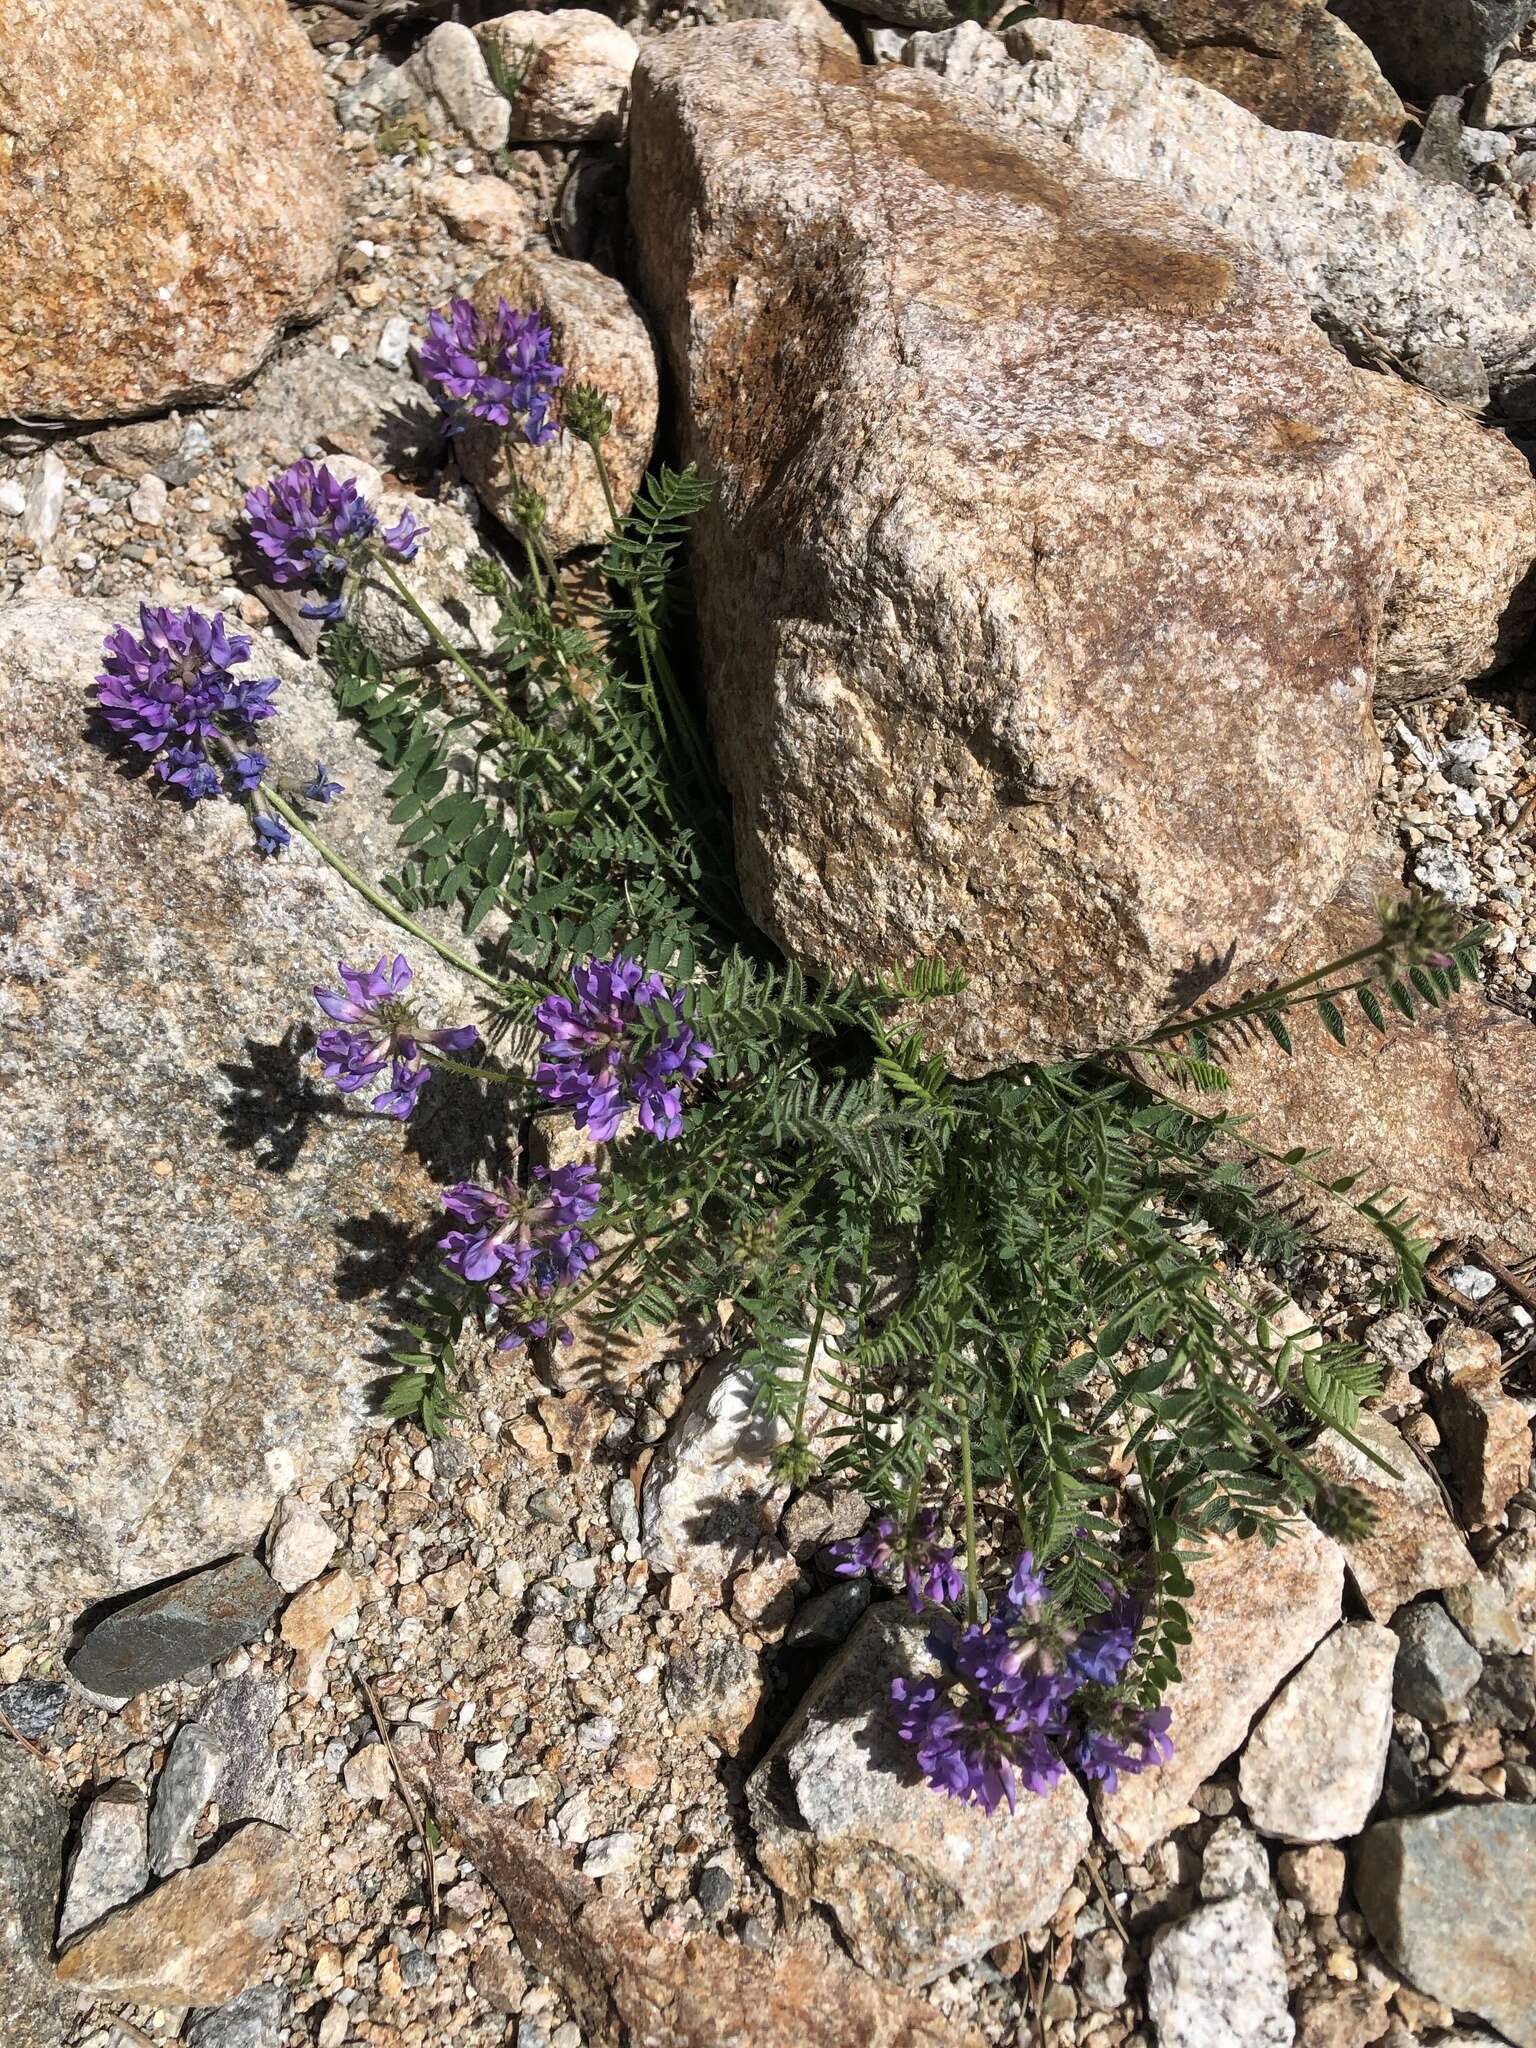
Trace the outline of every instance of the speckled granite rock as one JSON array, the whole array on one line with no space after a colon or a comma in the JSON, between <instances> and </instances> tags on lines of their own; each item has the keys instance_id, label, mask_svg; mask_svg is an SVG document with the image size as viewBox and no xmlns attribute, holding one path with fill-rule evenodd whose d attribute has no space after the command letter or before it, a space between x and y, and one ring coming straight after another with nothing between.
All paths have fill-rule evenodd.
<instances>
[{"instance_id":1,"label":"speckled granite rock","mask_svg":"<svg viewBox=\"0 0 1536 2048\"><path fill-rule=\"evenodd\" d=\"M602 447L619 511L627 511L650 458L657 430L659 383L655 353L645 321L621 284L589 265L554 255L530 252L509 258L481 276L470 295L483 315L493 315L500 298L516 309L538 308L553 332L553 358L565 366L565 386L588 382L600 390L614 410L614 424ZM509 501L519 489L535 490L546 503L545 535L558 555L602 542L609 531L608 514L590 448L563 430L543 448L472 422L458 442L460 467L488 510L509 523Z\"/></svg>"},{"instance_id":2,"label":"speckled granite rock","mask_svg":"<svg viewBox=\"0 0 1536 2048\"><path fill-rule=\"evenodd\" d=\"M66 2036L66 2014L73 2006L54 1982L51 1964L57 1895L68 1823L67 1811L47 1768L15 1742L0 1739L0 1957L0 2038L8 2048L61 2048Z\"/></svg>"},{"instance_id":3,"label":"speckled granite rock","mask_svg":"<svg viewBox=\"0 0 1536 2048\"><path fill-rule=\"evenodd\" d=\"M147 1814L143 1789L123 1779L109 1784L94 1796L80 1823L78 1840L71 1859L56 1933L60 1945L138 1895L148 1886L150 1874L147 1847Z\"/></svg>"},{"instance_id":4,"label":"speckled granite rock","mask_svg":"<svg viewBox=\"0 0 1536 2048\"><path fill-rule=\"evenodd\" d=\"M1366 683L1404 507L1359 377L1325 345L1286 283L1188 215L1043 138L1019 136L976 98L897 67L860 72L779 25L750 23L652 40L635 72L630 210L644 297L661 330L683 401L685 446L719 485L695 532L700 628L716 747L734 797L739 868L752 914L795 956L818 971L892 969L937 955L970 976L966 996L923 1007L922 1030L964 1072L1137 1037L1189 992L1281 943L1347 872L1377 770ZM1155 61L1129 38L1099 35L1132 58Z\"/></svg>"},{"instance_id":5,"label":"speckled granite rock","mask_svg":"<svg viewBox=\"0 0 1536 2048\"><path fill-rule=\"evenodd\" d=\"M1324 1478L1362 1491L1371 1510L1372 1522L1366 1533L1343 1544L1347 1570L1372 1617L1387 1622L1400 1607L1425 1592L1464 1584L1476 1577L1476 1564L1442 1499L1434 1477L1399 1433L1380 1417L1367 1411L1358 1417L1353 1432L1381 1463L1374 1462L1337 1433L1325 1431L1312 1451L1315 1465Z\"/></svg>"},{"instance_id":6,"label":"speckled granite rock","mask_svg":"<svg viewBox=\"0 0 1536 2048\"><path fill-rule=\"evenodd\" d=\"M639 49L633 35L608 17L585 8L568 7L549 13L529 9L504 15L482 24L478 32L481 45L495 48L518 87L511 100L509 133L512 143L617 141L622 138L627 117L630 78Z\"/></svg>"},{"instance_id":7,"label":"speckled granite rock","mask_svg":"<svg viewBox=\"0 0 1536 2048\"><path fill-rule=\"evenodd\" d=\"M1304 1522L1292 1525L1271 1549L1257 1539L1208 1539L1204 1556L1191 1563L1193 1592L1186 1602L1192 1640L1179 1654L1181 1676L1164 1697L1171 1713L1172 1760L1162 1768L1121 1780L1114 1793L1095 1788L1095 1807L1104 1836L1119 1853L1136 1861L1182 1821L1190 1795L1239 1746L1255 1714L1340 1616L1344 1563L1337 1545Z\"/></svg>"},{"instance_id":8,"label":"speckled granite rock","mask_svg":"<svg viewBox=\"0 0 1536 2048\"><path fill-rule=\"evenodd\" d=\"M1330 1634L1286 1682L1255 1727L1243 1752L1239 1780L1244 1805L1261 1834L1289 1842L1318 1843L1354 1836L1364 1826L1381 1791L1392 1724L1392 1679L1398 1639L1376 1622L1349 1623Z\"/></svg>"},{"instance_id":9,"label":"speckled granite rock","mask_svg":"<svg viewBox=\"0 0 1536 2048\"><path fill-rule=\"evenodd\" d=\"M924 1646L924 1628L893 1602L871 1610L821 1675L748 1783L748 1795L760 1862L772 1881L791 1898L816 1901L832 1913L854 1958L875 1974L914 1984L927 1983L1014 1936L1037 1930L1051 1919L1091 1838L1086 1799L1070 1774L1045 1797L1021 1796L1016 1814L988 1814L936 1793L916 1772L910 1751L894 1730L889 1687L894 1677L931 1675L938 1667Z\"/></svg>"},{"instance_id":10,"label":"speckled granite rock","mask_svg":"<svg viewBox=\"0 0 1536 2048\"><path fill-rule=\"evenodd\" d=\"M408 1246L437 1197L420 1155L425 1144L450 1181L468 1167L447 1083L410 1132L340 1103L290 1032L312 1008L308 989L341 958L373 960L402 939L299 844L272 864L255 856L245 812L219 801L188 812L135 780L87 738L88 691L111 617L86 603L40 600L0 612L0 859L6 923L0 947L0 1072L25 1114L0 1121L0 1196L11 1219L0 1424L0 1609L103 1598L255 1545L278 1497L298 1482L345 1468L364 1422L376 1363L377 1292L408 1269ZM395 863L381 773L315 677L260 638L255 660L288 677L266 746L283 768L306 773L323 757L354 794L328 814L338 842L370 872ZM428 1002L446 1022L477 1014L468 986L408 942Z\"/></svg>"},{"instance_id":11,"label":"speckled granite rock","mask_svg":"<svg viewBox=\"0 0 1536 2048\"><path fill-rule=\"evenodd\" d=\"M1040 13L1137 37L1155 48L1165 66L1225 95L1277 129L1310 131L1351 140L1394 143L1406 121L1405 109L1364 43L1320 0L1047 0Z\"/></svg>"},{"instance_id":12,"label":"speckled granite rock","mask_svg":"<svg viewBox=\"0 0 1536 2048\"><path fill-rule=\"evenodd\" d=\"M286 324L317 314L329 292L344 228L346 171L315 55L283 0L96 0L85 10L66 0L13 0L0 50L0 129L6 133L8 182L0 193L0 235L12 284L0 307L0 414L84 419L156 409L186 398L215 396L254 371Z\"/></svg>"},{"instance_id":13,"label":"speckled granite rock","mask_svg":"<svg viewBox=\"0 0 1536 2048\"><path fill-rule=\"evenodd\" d=\"M1011 133L1067 141L1085 160L1122 178L1147 181L1293 278L1323 326L1355 347L1390 351L1424 381L1459 397L1471 364L1479 364L1513 417L1530 417L1536 346L1528 311L1536 283L1536 238L1508 205L1420 175L1388 147L1272 128L1222 94L1163 68L1152 51L1128 37L1065 22L1031 20L996 38L971 24L910 40L904 61L939 73L956 89L983 102Z\"/></svg>"}]
</instances>

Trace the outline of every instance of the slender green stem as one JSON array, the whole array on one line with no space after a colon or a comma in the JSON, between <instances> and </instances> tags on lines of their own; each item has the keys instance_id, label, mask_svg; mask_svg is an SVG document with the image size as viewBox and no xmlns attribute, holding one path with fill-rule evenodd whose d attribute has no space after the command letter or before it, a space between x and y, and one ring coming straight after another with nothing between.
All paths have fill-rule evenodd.
<instances>
[{"instance_id":1,"label":"slender green stem","mask_svg":"<svg viewBox=\"0 0 1536 2048\"><path fill-rule=\"evenodd\" d=\"M977 1618L977 1588L978 1572L970 1420L968 1414L961 1417L960 1428L961 1477L962 1484L967 1565L966 1608L968 1623L974 1623Z\"/></svg>"},{"instance_id":2,"label":"slender green stem","mask_svg":"<svg viewBox=\"0 0 1536 2048\"><path fill-rule=\"evenodd\" d=\"M481 672L470 663L433 619L411 590L391 560L381 554L377 559L379 566L402 600L433 640L481 695L501 720L507 716L507 708Z\"/></svg>"},{"instance_id":3,"label":"slender green stem","mask_svg":"<svg viewBox=\"0 0 1536 2048\"><path fill-rule=\"evenodd\" d=\"M538 602L543 606L547 602L543 571L534 542L526 527L519 526L519 535L528 566L530 581Z\"/></svg>"},{"instance_id":4,"label":"slender green stem","mask_svg":"<svg viewBox=\"0 0 1536 2048\"><path fill-rule=\"evenodd\" d=\"M799 1391L794 1424L794 1440L798 1443L803 1440L803 1430L810 1386L815 1373L825 1314L825 1305L818 1301L806 1357L806 1364Z\"/></svg>"},{"instance_id":5,"label":"slender green stem","mask_svg":"<svg viewBox=\"0 0 1536 2048\"><path fill-rule=\"evenodd\" d=\"M602 452L600 440L596 435L587 438L587 443L593 455L598 477L605 501L611 529L617 536L621 523L605 457Z\"/></svg>"},{"instance_id":6,"label":"slender green stem","mask_svg":"<svg viewBox=\"0 0 1536 2048\"><path fill-rule=\"evenodd\" d=\"M421 940L449 964L504 997L514 992L511 985L492 975L435 936L361 874L322 838L287 800L267 785L261 793L277 812L312 845L330 867L364 899L402 929ZM540 985L532 975L521 971L523 979L533 986Z\"/></svg>"},{"instance_id":7,"label":"slender green stem","mask_svg":"<svg viewBox=\"0 0 1536 2048\"><path fill-rule=\"evenodd\" d=\"M1161 1028L1135 1044L1113 1048L1117 1052L1134 1052L1153 1047L1170 1039L1237 1021L1287 1002L1334 976L1367 961L1378 961L1385 957L1387 947L1378 939L1371 944L1279 986L1250 996L1216 1011L1175 1022ZM1350 988L1364 985L1357 981L1337 990L1319 989L1318 994L1347 994Z\"/></svg>"},{"instance_id":8,"label":"slender green stem","mask_svg":"<svg viewBox=\"0 0 1536 2048\"><path fill-rule=\"evenodd\" d=\"M457 1074L492 1085L513 1086L521 1083L525 1077L498 1068L461 1062L424 1044L421 1048L421 1055L434 1069ZM530 1111L540 1105L541 1098L530 1096L514 1107L521 1111Z\"/></svg>"}]
</instances>

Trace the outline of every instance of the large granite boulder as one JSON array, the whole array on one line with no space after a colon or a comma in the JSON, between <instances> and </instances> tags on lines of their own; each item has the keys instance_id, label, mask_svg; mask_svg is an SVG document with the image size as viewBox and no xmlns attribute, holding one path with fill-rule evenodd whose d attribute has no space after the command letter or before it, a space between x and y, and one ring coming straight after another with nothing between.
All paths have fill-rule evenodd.
<instances>
[{"instance_id":1,"label":"large granite boulder","mask_svg":"<svg viewBox=\"0 0 1536 2048\"><path fill-rule=\"evenodd\" d=\"M1188 216L1045 139L1016 138L977 100L898 67L862 72L778 25L747 24L649 44L634 77L631 206L641 281L682 392L686 446L719 486L696 538L700 622L716 749L735 799L739 865L752 912L790 953L818 972L897 969L935 955L970 976L967 995L924 1011L924 1025L958 1068L970 1072L1138 1037L1203 987L1272 953L1347 872L1377 771L1368 679L1404 508L1386 431L1360 376L1328 349L1282 278Z\"/></svg>"},{"instance_id":2,"label":"large granite boulder","mask_svg":"<svg viewBox=\"0 0 1536 2048\"><path fill-rule=\"evenodd\" d=\"M1047 0L1040 13L1133 36L1151 45L1169 68L1227 96L1276 128L1307 130L1352 140L1395 143L1407 117L1402 104L1361 39L1321 0Z\"/></svg>"},{"instance_id":3,"label":"large granite boulder","mask_svg":"<svg viewBox=\"0 0 1536 2048\"><path fill-rule=\"evenodd\" d=\"M0 1201L9 1220L0 1409L0 1615L37 1604L100 1599L254 1546L281 1494L347 1464L368 1414L367 1386L378 1375L378 1291L410 1269L437 1196L421 1154L458 1178L450 1082L408 1130L349 1106L322 1082L295 1029L315 1014L309 988L335 965L405 950L443 1021L475 1016L468 987L369 909L300 843L272 863L258 859L245 812L220 800L187 811L128 774L87 737L88 692L112 616L85 602L35 600L0 611L0 874L4 874L0 1070L13 1113L0 1120ZM254 673L289 673L263 742L279 768L308 774L322 757L347 787L328 828L368 872L394 864L382 772L334 709L324 680L258 638Z\"/></svg>"},{"instance_id":4,"label":"large granite boulder","mask_svg":"<svg viewBox=\"0 0 1536 2048\"><path fill-rule=\"evenodd\" d=\"M8 288L0 305L0 413L50 419L130 414L219 394L255 370L285 326L318 313L330 289L345 224L345 176L338 135L313 49L282 0L54 0L14 0L0 45L0 130L6 137L6 181L0 188L0 246L6 247Z\"/></svg>"},{"instance_id":5,"label":"large granite boulder","mask_svg":"<svg viewBox=\"0 0 1536 2048\"><path fill-rule=\"evenodd\" d=\"M1536 332L1528 313L1536 286L1536 237L1502 197L1484 201L1456 184L1424 178L1388 147L1274 129L1218 92L1164 68L1151 50L1126 36L1065 22L1031 20L995 38L972 23L909 41L904 60L935 72L986 106L1007 132L1062 140L1098 169L1154 185L1291 276L1326 329L1374 360L1385 351L1423 381L1459 399L1481 381L1512 418L1536 413Z\"/></svg>"}]
</instances>

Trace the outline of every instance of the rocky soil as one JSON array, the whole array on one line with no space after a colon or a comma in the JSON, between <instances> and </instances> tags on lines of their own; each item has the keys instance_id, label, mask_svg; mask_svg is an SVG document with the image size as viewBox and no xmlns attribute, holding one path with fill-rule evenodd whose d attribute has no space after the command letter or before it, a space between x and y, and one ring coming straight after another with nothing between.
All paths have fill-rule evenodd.
<instances>
[{"instance_id":1,"label":"rocky soil","mask_svg":"<svg viewBox=\"0 0 1536 2048\"><path fill-rule=\"evenodd\" d=\"M720 0L639 14L204 0L140 36L137 9L29 0L0 60L0 116L48 171L0 203L25 276L0 318L0 846L6 850L7 1336L0 1423L0 2028L6 2048L450 2048L729 2041L1138 2048L1536 2045L1536 1125L1536 770L1530 637L1536 606L1536 35L1525 0L1263 0L1234 38L1231 0L1062 0L996 35L928 0L830 14L813 0ZM956 1059L983 1063L1072 1042L1054 995L1090 960L1096 1041L1152 1019L1177 971L1232 941L1254 972L1351 926L1378 881L1413 880L1494 927L1482 995L1417 1039L1235 1068L1273 1144L1327 1141L1363 1102L1361 1163L1406 1186L1441 1240L1420 1311L1378 1312L1375 1255L1344 1241L1287 1271L1276 1328L1359 1339L1386 1375L1359 1434L1320 1453L1374 1499L1369 1536L1216 1544L1198 1564L1171 1766L1091 1805L1077 1785L988 1820L880 1766L879 1687L924 1654L886 1591L833 1576L825 1548L865 1519L855 1494L776 1487L724 1322L609 1356L581 1333L555 1384L519 1353L468 1359L465 1419L438 1444L369 1411L382 1322L439 1188L464 1170L464 1103L446 1099L408 1135L320 1103L289 1027L314 969L389 940L304 854L259 870L229 824L142 803L81 737L100 633L142 601L224 607L284 677L301 738L357 795L337 825L360 862L388 860L382 773L334 709L309 636L241 549L242 493L302 453L347 465L377 502L430 500L422 595L477 638L465 565L513 551L498 513L517 478L443 443L411 363L429 308L472 291L539 296L619 404L625 490L655 450L699 454L724 485L699 541L702 641L758 912L793 951L839 968L971 918L999 1001L950 1020ZM593 541L602 510L558 452L537 475L562 552ZM378 592L358 622L389 659L422 659L409 617ZM1048 898L1024 996L1007 981L1019 902ZM862 802L830 801L826 763L856 771ZM1230 1254L1232 1278L1257 1299L1277 1281ZM879 888L827 888L839 857ZM187 156L188 93L208 115Z\"/></svg>"}]
</instances>

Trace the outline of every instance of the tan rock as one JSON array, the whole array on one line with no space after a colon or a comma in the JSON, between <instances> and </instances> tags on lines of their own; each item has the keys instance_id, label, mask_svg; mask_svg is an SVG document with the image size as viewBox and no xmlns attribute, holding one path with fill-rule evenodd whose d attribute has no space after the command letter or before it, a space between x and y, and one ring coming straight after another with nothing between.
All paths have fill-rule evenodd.
<instances>
[{"instance_id":1,"label":"tan rock","mask_svg":"<svg viewBox=\"0 0 1536 2048\"><path fill-rule=\"evenodd\" d=\"M337 1569L306 1587L291 1600L281 1616L282 1639L302 1654L321 1650L335 1630L357 1612L356 1585L346 1569Z\"/></svg>"},{"instance_id":2,"label":"tan rock","mask_svg":"<svg viewBox=\"0 0 1536 2048\"><path fill-rule=\"evenodd\" d=\"M1164 1697L1171 1714L1172 1760L1160 1769L1121 1780L1115 1792L1095 1791L1099 1825L1113 1848L1135 1861L1179 1823L1191 1794L1239 1745L1256 1713L1340 1616L1344 1560L1337 1545L1306 1523L1289 1524L1273 1548L1256 1539L1208 1539L1205 1554L1190 1565L1193 1593L1185 1602L1192 1639L1180 1652L1180 1677Z\"/></svg>"},{"instance_id":3,"label":"tan rock","mask_svg":"<svg viewBox=\"0 0 1536 2048\"><path fill-rule=\"evenodd\" d=\"M1434 1405L1466 1527L1481 1529L1496 1525L1529 1476L1532 1457L1531 1427L1522 1403L1504 1391L1502 1358L1497 1341L1487 1331L1458 1329L1446 1333L1431 1377Z\"/></svg>"},{"instance_id":4,"label":"tan rock","mask_svg":"<svg viewBox=\"0 0 1536 2048\"><path fill-rule=\"evenodd\" d=\"M565 390L581 382L596 386L613 408L614 424L602 447L618 509L626 512L649 461L658 424L659 382L654 349L642 315L619 283L589 266L556 256L529 252L506 260L480 278L471 296L482 313L493 314L500 298L517 310L539 309L553 332L553 358L565 366ZM460 467L488 510L510 524L510 499L520 488L536 490L546 503L546 536L558 555L603 542L609 530L609 516L590 449L565 430L543 448L477 423L467 428L459 443Z\"/></svg>"},{"instance_id":5,"label":"tan rock","mask_svg":"<svg viewBox=\"0 0 1536 2048\"><path fill-rule=\"evenodd\" d=\"M408 80L437 103L472 145L490 154L507 146L511 114L509 102L494 80L480 44L472 30L457 21L443 21L434 28L403 69Z\"/></svg>"},{"instance_id":6,"label":"tan rock","mask_svg":"<svg viewBox=\"0 0 1536 2048\"><path fill-rule=\"evenodd\" d=\"M936 1791L919 1776L891 1718L890 1685L895 1677L931 1676L939 1667L925 1647L924 1628L894 1602L871 1609L819 1678L747 1784L759 1862L774 1884L792 1899L815 1901L831 1912L854 1959L878 1975L916 1985L929 1982L1010 1938L1039 1930L1053 1917L1091 1840L1086 1800L1069 1774L1046 1796L1020 1794L1017 1812L986 1814Z\"/></svg>"},{"instance_id":7,"label":"tan rock","mask_svg":"<svg viewBox=\"0 0 1536 2048\"><path fill-rule=\"evenodd\" d=\"M1135 36L1151 45L1168 68L1217 91L1281 130L1306 130L1356 141L1395 142L1407 119L1403 104L1383 76L1367 45L1318 0L1047 0L1042 14Z\"/></svg>"},{"instance_id":8,"label":"tan rock","mask_svg":"<svg viewBox=\"0 0 1536 2048\"><path fill-rule=\"evenodd\" d=\"M1277 1860L1277 1869L1281 1888L1286 1895L1297 1900L1309 1914L1325 1915L1335 1913L1338 1909L1347 1872L1347 1861L1343 1851L1330 1843L1282 1851Z\"/></svg>"},{"instance_id":9,"label":"tan rock","mask_svg":"<svg viewBox=\"0 0 1536 2048\"><path fill-rule=\"evenodd\" d=\"M14 0L0 47L0 129L6 136L7 181L0 193L0 233L10 285L0 309L0 413L55 420L127 414L219 395L254 371L287 325L317 315L329 293L345 224L344 164L317 57L282 0L97 0L86 10L62 0Z\"/></svg>"},{"instance_id":10,"label":"tan rock","mask_svg":"<svg viewBox=\"0 0 1536 2048\"><path fill-rule=\"evenodd\" d=\"M484 244L497 252L518 253L538 230L541 210L534 192L498 176L481 175L466 177L445 174L430 181L424 193L428 203L445 221L451 233L460 241Z\"/></svg>"},{"instance_id":11,"label":"tan rock","mask_svg":"<svg viewBox=\"0 0 1536 2048\"><path fill-rule=\"evenodd\" d=\"M640 274L684 399L685 447L720 484L696 531L701 640L717 750L735 799L739 866L753 916L815 971L897 969L936 955L971 978L964 998L923 1007L924 1032L964 1072L1139 1036L1186 993L1282 944L1347 873L1376 771L1363 688L1403 510L1359 376L1328 350L1276 275L1149 194L1044 141L1014 140L982 104L899 68L855 72L782 27L752 23L649 43L636 73L630 206ZM1207 393L1224 393L1216 435Z\"/></svg>"},{"instance_id":12,"label":"tan rock","mask_svg":"<svg viewBox=\"0 0 1536 2048\"><path fill-rule=\"evenodd\" d=\"M496 51L512 82L510 136L512 142L573 142L616 141L624 135L631 77L639 47L631 34L604 15L582 8L563 8L557 12L519 11L482 24L478 32L482 46Z\"/></svg>"},{"instance_id":13,"label":"tan rock","mask_svg":"<svg viewBox=\"0 0 1536 2048\"><path fill-rule=\"evenodd\" d=\"M82 1996L170 2009L221 2005L261 1978L275 1940L298 1914L300 1865L296 1844L284 1830L255 1820L242 1827L204 1861L178 1873L88 1930L57 1962L57 1978Z\"/></svg>"},{"instance_id":14,"label":"tan rock","mask_svg":"<svg viewBox=\"0 0 1536 2048\"><path fill-rule=\"evenodd\" d=\"M1499 668L1521 650L1536 617L1536 482L1521 451L1502 433L1480 426L1468 414L1393 376L1373 377L1370 387L1400 436L1398 452L1407 489L1407 516L1382 627L1375 690L1378 705L1433 695Z\"/></svg>"},{"instance_id":15,"label":"tan rock","mask_svg":"<svg viewBox=\"0 0 1536 2048\"><path fill-rule=\"evenodd\" d=\"M1343 1545L1347 1569L1371 1616L1384 1623L1402 1606L1424 1592L1463 1585L1476 1576L1476 1564L1444 1504L1433 1476L1392 1426L1369 1412L1359 1415L1352 1432L1374 1457L1365 1455L1335 1432L1325 1432L1311 1452L1312 1463L1325 1479L1363 1492L1372 1515L1368 1533Z\"/></svg>"},{"instance_id":16,"label":"tan rock","mask_svg":"<svg viewBox=\"0 0 1536 2048\"><path fill-rule=\"evenodd\" d=\"M555 1982L572 2007L589 2048L625 2048L642 2041L650 2048L719 2048L728 2036L732 2048L936 2048L981 2048L979 2036L944 2020L932 2006L806 1945L780 1941L767 1953L702 1932L669 1942L651 1931L634 1908L575 1873L567 1856L512 1817L475 1805L462 1781L438 1772L430 1781L434 1809L452 1822L454 1840L498 1892L522 1955Z\"/></svg>"},{"instance_id":17,"label":"tan rock","mask_svg":"<svg viewBox=\"0 0 1536 2048\"><path fill-rule=\"evenodd\" d=\"M1398 1639L1385 1627L1369 1622L1347 1624L1326 1638L1284 1684L1251 1733L1240 1763L1239 1786L1249 1817L1262 1835L1294 1842L1321 1842L1352 1836L1364 1826L1381 1792L1392 1725L1392 1678Z\"/></svg>"},{"instance_id":18,"label":"tan rock","mask_svg":"<svg viewBox=\"0 0 1536 2048\"><path fill-rule=\"evenodd\" d=\"M837 55L860 61L858 45L821 0L698 0L693 11L700 20L720 25L754 19L781 21L812 36Z\"/></svg>"}]
</instances>

